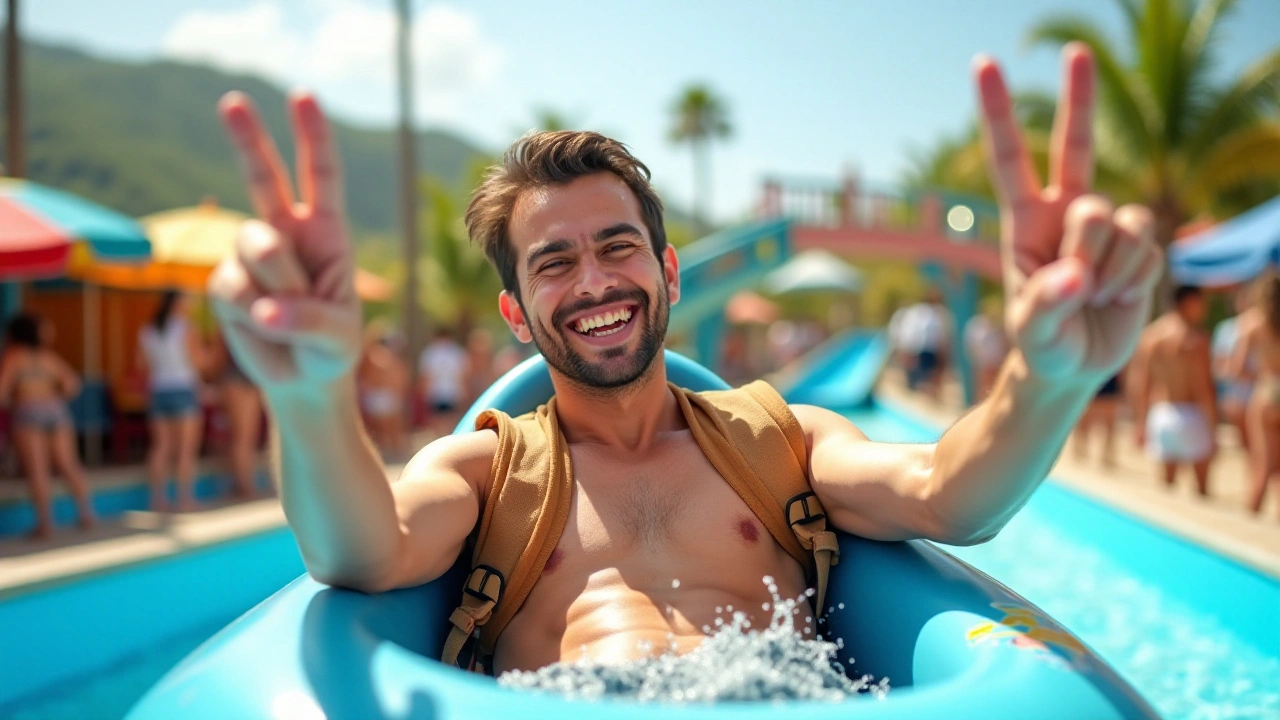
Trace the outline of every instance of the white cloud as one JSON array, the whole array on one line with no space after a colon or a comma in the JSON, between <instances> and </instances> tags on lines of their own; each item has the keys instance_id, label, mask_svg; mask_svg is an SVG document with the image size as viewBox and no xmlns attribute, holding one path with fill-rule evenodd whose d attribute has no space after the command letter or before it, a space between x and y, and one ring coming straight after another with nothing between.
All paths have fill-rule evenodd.
<instances>
[{"instance_id":1,"label":"white cloud","mask_svg":"<svg viewBox=\"0 0 1280 720\"><path fill-rule=\"evenodd\" d=\"M302 85L316 90L324 100L347 113L370 119L386 120L393 117L396 99L394 16L388 2L371 5L353 0L311 0L305 25L288 16L278 3L266 0L236 10L190 12L177 21L162 40L162 53L171 58L210 64L226 70L259 74L289 86ZM457 121L471 100L492 90L501 72L504 57L500 46L484 37L474 16L447 5L433 4L414 18L411 29L415 96L419 119Z\"/></svg>"}]
</instances>

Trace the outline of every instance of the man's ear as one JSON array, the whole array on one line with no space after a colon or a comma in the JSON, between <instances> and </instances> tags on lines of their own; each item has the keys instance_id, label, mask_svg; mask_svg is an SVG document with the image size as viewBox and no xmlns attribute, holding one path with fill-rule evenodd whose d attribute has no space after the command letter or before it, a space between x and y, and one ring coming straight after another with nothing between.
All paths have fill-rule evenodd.
<instances>
[{"instance_id":1,"label":"man's ear","mask_svg":"<svg viewBox=\"0 0 1280 720\"><path fill-rule=\"evenodd\" d=\"M664 280L667 286L669 301L671 305L675 305L680 300L680 282L679 263L675 247L667 245L663 252L663 268Z\"/></svg>"},{"instance_id":2,"label":"man's ear","mask_svg":"<svg viewBox=\"0 0 1280 720\"><path fill-rule=\"evenodd\" d=\"M519 341L526 344L532 341L532 337L528 322L523 310L513 294L503 289L499 296L499 307L500 313L512 332Z\"/></svg>"}]
</instances>

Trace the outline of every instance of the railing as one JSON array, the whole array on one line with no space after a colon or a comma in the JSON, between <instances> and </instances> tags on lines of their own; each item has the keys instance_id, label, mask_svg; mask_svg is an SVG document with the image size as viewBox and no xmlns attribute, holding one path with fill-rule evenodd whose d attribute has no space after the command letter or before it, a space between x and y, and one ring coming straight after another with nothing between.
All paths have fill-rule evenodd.
<instances>
[{"instance_id":1,"label":"railing","mask_svg":"<svg viewBox=\"0 0 1280 720\"><path fill-rule=\"evenodd\" d=\"M762 219L786 218L798 226L833 229L842 228L910 232L950 238L960 242L973 241L996 244L999 236L999 220L997 206L985 199L942 190L903 191L865 186L852 177L845 177L841 182L804 178L766 179L756 213Z\"/></svg>"}]
</instances>

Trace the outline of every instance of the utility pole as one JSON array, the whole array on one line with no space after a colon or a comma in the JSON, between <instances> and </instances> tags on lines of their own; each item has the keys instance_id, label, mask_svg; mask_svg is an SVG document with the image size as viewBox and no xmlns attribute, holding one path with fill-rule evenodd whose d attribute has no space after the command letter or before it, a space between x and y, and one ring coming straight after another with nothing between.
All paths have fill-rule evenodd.
<instances>
[{"instance_id":1,"label":"utility pole","mask_svg":"<svg viewBox=\"0 0 1280 720\"><path fill-rule=\"evenodd\" d=\"M418 378L417 357L422 345L421 311L419 307L418 274L419 237L417 226L417 177L418 173L414 131L410 30L411 26L410 0L396 0L397 24L397 72L399 115L398 146L399 150L400 208L403 260L406 272L403 302L404 331L409 355L411 403L407 403L411 413L417 402L418 394Z\"/></svg>"},{"instance_id":2,"label":"utility pole","mask_svg":"<svg viewBox=\"0 0 1280 720\"><path fill-rule=\"evenodd\" d=\"M18 10L19 0L7 0L7 11L5 33L5 83L6 121L6 175L13 177L25 177L25 168L23 111L21 78L21 48L18 27L19 14Z\"/></svg>"}]
</instances>

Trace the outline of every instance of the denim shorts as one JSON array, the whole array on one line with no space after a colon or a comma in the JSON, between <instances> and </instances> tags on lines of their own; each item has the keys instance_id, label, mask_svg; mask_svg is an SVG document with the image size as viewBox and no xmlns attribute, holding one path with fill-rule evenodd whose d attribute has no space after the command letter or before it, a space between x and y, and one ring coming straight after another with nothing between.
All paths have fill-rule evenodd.
<instances>
[{"instance_id":1,"label":"denim shorts","mask_svg":"<svg viewBox=\"0 0 1280 720\"><path fill-rule=\"evenodd\" d=\"M153 418L165 419L182 417L196 414L200 408L198 399L194 390L190 388L180 388L176 389L153 390L151 396L149 416Z\"/></svg>"}]
</instances>

